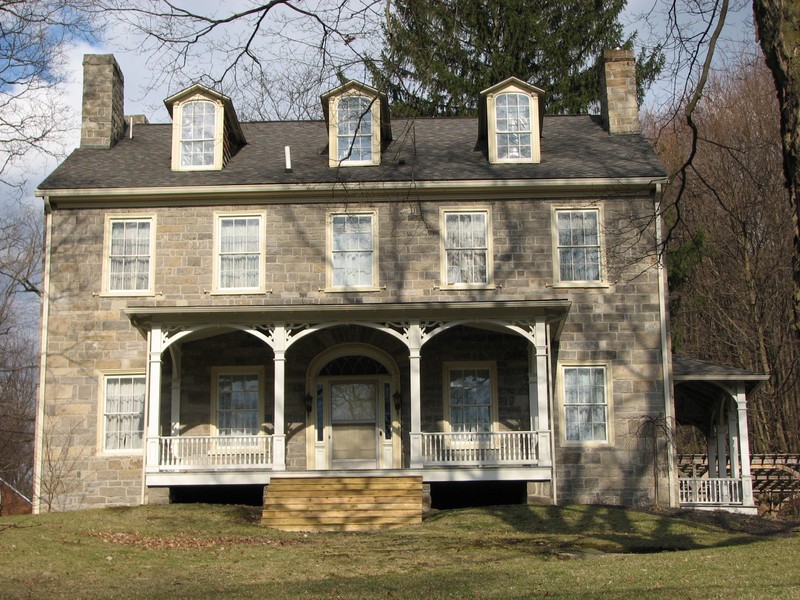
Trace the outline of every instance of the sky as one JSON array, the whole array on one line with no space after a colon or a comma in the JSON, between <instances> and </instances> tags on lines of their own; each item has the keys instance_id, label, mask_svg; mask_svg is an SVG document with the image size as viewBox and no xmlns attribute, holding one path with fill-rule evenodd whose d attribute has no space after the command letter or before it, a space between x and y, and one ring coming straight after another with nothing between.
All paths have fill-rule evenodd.
<instances>
[{"instance_id":1,"label":"sky","mask_svg":"<svg viewBox=\"0 0 800 600\"><path fill-rule=\"evenodd\" d=\"M62 115L71 125L69 132L54 149L60 157L30 156L18 166L19 176L28 179L22 201L24 205L38 207L42 203L33 196L33 191L38 183L53 169L63 157L79 144L80 115L83 55L89 53L113 53L121 67L125 80L125 114L145 114L150 122L168 122L169 118L162 100L178 90L162 85L152 88L152 74L138 49L132 50L126 48L137 45L138 41L121 28L117 30L104 30L105 43L91 44L85 41L69 46L65 68L65 81L57 91L65 107ZM666 21L657 9L651 15L650 24L642 17L653 9L654 0L630 0L622 18L628 34L637 31L640 44L663 34ZM750 6L742 1L726 29L726 41L746 40L753 43ZM645 103L653 106L663 103L665 98L670 98L675 91L674 84L664 80L654 87ZM191 6L198 8L203 4L220 5L196 0Z\"/></svg>"}]
</instances>

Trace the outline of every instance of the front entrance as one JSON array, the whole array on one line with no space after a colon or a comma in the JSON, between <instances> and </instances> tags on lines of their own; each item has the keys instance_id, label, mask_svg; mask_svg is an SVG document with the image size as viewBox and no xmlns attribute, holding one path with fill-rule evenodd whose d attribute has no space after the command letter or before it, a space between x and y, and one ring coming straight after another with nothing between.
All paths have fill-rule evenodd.
<instances>
[{"instance_id":1,"label":"front entrance","mask_svg":"<svg viewBox=\"0 0 800 600\"><path fill-rule=\"evenodd\" d=\"M315 392L310 399L307 458L310 468L318 470L363 470L399 468L401 455L399 430L398 391L399 376L394 361L379 349L362 344L351 344L334 347L323 353L314 360L309 371L309 388Z\"/></svg>"},{"instance_id":2,"label":"front entrance","mask_svg":"<svg viewBox=\"0 0 800 600\"><path fill-rule=\"evenodd\" d=\"M329 382L330 422L330 465L332 469L374 469L379 467L379 442L383 432L378 422L379 404L378 392L379 388L377 381L349 381L333 382Z\"/></svg>"}]
</instances>

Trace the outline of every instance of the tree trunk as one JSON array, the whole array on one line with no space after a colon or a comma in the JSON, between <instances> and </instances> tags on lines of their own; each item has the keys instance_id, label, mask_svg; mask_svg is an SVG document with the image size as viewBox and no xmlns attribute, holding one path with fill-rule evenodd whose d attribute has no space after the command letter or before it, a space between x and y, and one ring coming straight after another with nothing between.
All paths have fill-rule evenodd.
<instances>
[{"instance_id":1,"label":"tree trunk","mask_svg":"<svg viewBox=\"0 0 800 600\"><path fill-rule=\"evenodd\" d=\"M773 76L780 107L784 173L793 211L794 229L794 253L793 262L794 284L794 325L800 336L800 147L799 117L800 113L800 3L795 0L753 0L754 15L760 44L768 66Z\"/></svg>"}]
</instances>

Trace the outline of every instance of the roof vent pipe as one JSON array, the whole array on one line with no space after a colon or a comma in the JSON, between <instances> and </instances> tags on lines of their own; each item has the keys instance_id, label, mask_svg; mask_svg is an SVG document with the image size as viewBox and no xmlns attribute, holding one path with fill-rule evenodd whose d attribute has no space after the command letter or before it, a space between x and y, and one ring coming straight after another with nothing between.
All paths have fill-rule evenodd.
<instances>
[{"instance_id":1,"label":"roof vent pipe","mask_svg":"<svg viewBox=\"0 0 800 600\"><path fill-rule=\"evenodd\" d=\"M290 146L285 146L285 172L289 173L292 172L291 157L291 153Z\"/></svg>"}]
</instances>

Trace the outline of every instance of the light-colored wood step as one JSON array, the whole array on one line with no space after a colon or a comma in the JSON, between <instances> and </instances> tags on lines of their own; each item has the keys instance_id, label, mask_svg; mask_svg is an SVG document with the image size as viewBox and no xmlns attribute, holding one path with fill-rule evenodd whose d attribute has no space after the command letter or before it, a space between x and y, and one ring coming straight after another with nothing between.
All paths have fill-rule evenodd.
<instances>
[{"instance_id":1,"label":"light-colored wood step","mask_svg":"<svg viewBox=\"0 0 800 600\"><path fill-rule=\"evenodd\" d=\"M354 531L395 527L422 522L422 479L418 477L379 476L361 477L348 476L344 477L273 477L266 491L262 521L262 525L289 531Z\"/></svg>"}]
</instances>

